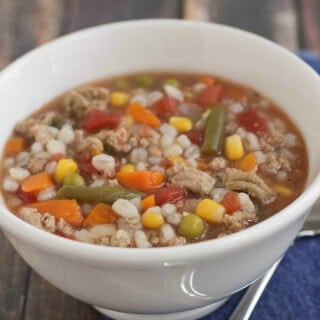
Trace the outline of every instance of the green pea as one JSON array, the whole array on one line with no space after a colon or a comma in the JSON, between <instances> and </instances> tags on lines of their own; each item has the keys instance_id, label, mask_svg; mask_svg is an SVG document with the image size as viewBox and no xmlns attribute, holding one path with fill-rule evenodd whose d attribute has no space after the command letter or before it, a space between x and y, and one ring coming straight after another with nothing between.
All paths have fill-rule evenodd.
<instances>
[{"instance_id":1,"label":"green pea","mask_svg":"<svg viewBox=\"0 0 320 320\"><path fill-rule=\"evenodd\" d=\"M154 84L154 80L150 75L144 74L140 74L142 75L138 75L135 80L137 86L145 88L149 88Z\"/></svg>"},{"instance_id":2,"label":"green pea","mask_svg":"<svg viewBox=\"0 0 320 320\"><path fill-rule=\"evenodd\" d=\"M115 83L115 87L120 90L124 90L128 89L129 85L129 81L125 79L121 78L120 78L116 80Z\"/></svg>"},{"instance_id":3,"label":"green pea","mask_svg":"<svg viewBox=\"0 0 320 320\"><path fill-rule=\"evenodd\" d=\"M85 185L85 181L83 177L80 175L76 173L70 173L66 175L63 180L63 184L64 186L66 185L79 186L83 186Z\"/></svg>"},{"instance_id":4,"label":"green pea","mask_svg":"<svg viewBox=\"0 0 320 320\"><path fill-rule=\"evenodd\" d=\"M164 85L168 85L173 86L177 88L180 88L180 82L178 80L174 79L167 79L164 81Z\"/></svg>"},{"instance_id":5,"label":"green pea","mask_svg":"<svg viewBox=\"0 0 320 320\"><path fill-rule=\"evenodd\" d=\"M187 215L182 217L182 218L178 227L178 229L180 233L181 234L187 238L193 239L198 238L203 234L205 227L203 220L198 216L194 214L189 214Z\"/></svg>"}]
</instances>

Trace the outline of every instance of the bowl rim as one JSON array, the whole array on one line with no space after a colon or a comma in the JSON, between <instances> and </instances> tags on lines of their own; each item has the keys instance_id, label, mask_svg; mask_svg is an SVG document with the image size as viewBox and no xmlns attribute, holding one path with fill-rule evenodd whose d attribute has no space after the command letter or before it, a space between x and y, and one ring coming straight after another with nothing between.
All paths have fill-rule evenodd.
<instances>
[{"instance_id":1,"label":"bowl rim","mask_svg":"<svg viewBox=\"0 0 320 320\"><path fill-rule=\"evenodd\" d=\"M227 252L244 247L270 236L278 231L282 230L291 223L298 219L303 217L305 210L312 206L320 194L320 171L299 197L286 207L271 217L249 228L220 238L176 247L144 248L124 248L101 246L76 241L60 237L38 229L21 220L4 206L0 204L0 210L3 216L0 220L0 225L4 232L19 239L32 246L57 255L67 256L68 258L90 263L114 263L123 263L127 266L143 267L162 264L166 265L186 263L192 260L202 260L214 255L218 256ZM106 29L131 28L151 25L160 27L166 25L175 28L183 28L192 26L199 29L219 29L226 33L233 33L240 37L250 38L283 55L289 59L309 74L310 81L316 81L320 84L320 78L314 70L288 50L273 42L258 35L236 28L220 24L172 19L142 19L104 24L80 30L58 38L28 52L7 66L0 74L0 86L17 68L49 50L56 48L71 40L75 41ZM306 202L311 205L305 207Z\"/></svg>"}]
</instances>

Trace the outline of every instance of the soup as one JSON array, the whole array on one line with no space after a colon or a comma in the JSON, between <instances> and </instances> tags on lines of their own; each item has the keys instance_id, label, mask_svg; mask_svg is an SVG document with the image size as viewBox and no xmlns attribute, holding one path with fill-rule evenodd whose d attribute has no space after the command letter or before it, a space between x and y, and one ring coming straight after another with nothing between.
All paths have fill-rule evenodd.
<instances>
[{"instance_id":1,"label":"soup","mask_svg":"<svg viewBox=\"0 0 320 320\"><path fill-rule=\"evenodd\" d=\"M74 89L55 99L47 105L17 124L5 147L2 164L2 191L8 208L23 220L42 230L67 238L94 244L117 247L134 247L143 248L180 245L217 238L242 230L271 216L286 206L302 193L306 182L308 167L306 147L300 132L285 113L271 101L250 88L212 76L192 74L170 73L146 73L110 78Z\"/></svg>"}]
</instances>

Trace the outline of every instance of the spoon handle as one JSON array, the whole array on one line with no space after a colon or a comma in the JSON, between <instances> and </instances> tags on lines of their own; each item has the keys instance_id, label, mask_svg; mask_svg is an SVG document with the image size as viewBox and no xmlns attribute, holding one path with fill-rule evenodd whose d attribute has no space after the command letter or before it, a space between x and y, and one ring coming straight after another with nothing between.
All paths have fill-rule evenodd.
<instances>
[{"instance_id":1,"label":"spoon handle","mask_svg":"<svg viewBox=\"0 0 320 320\"><path fill-rule=\"evenodd\" d=\"M249 287L239 303L229 318L229 320L248 320L250 317L256 305L265 289L269 282L273 274L277 268L281 260L281 259L272 265L272 266L265 274L265 275L255 282Z\"/></svg>"}]
</instances>

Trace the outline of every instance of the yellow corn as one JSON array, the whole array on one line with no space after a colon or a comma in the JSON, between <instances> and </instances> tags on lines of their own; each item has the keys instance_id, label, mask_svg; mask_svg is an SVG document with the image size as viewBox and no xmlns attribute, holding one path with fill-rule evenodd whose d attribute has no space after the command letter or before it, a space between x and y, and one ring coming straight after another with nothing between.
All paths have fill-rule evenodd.
<instances>
[{"instance_id":1,"label":"yellow corn","mask_svg":"<svg viewBox=\"0 0 320 320\"><path fill-rule=\"evenodd\" d=\"M174 116L169 119L169 124L173 126L177 129L178 132L186 132L191 130L193 125L192 121L188 118L184 117L180 117Z\"/></svg>"},{"instance_id":2,"label":"yellow corn","mask_svg":"<svg viewBox=\"0 0 320 320\"><path fill-rule=\"evenodd\" d=\"M135 170L135 165L131 164L125 164L120 168L120 172L134 172Z\"/></svg>"},{"instance_id":3,"label":"yellow corn","mask_svg":"<svg viewBox=\"0 0 320 320\"><path fill-rule=\"evenodd\" d=\"M161 213L149 211L143 214L141 218L142 220L143 225L147 228L152 229L158 228L164 223L164 219Z\"/></svg>"},{"instance_id":4,"label":"yellow corn","mask_svg":"<svg viewBox=\"0 0 320 320\"><path fill-rule=\"evenodd\" d=\"M187 164L187 162L183 157L179 156L173 156L169 157L169 160L174 164L178 163L179 164Z\"/></svg>"},{"instance_id":5,"label":"yellow corn","mask_svg":"<svg viewBox=\"0 0 320 320\"><path fill-rule=\"evenodd\" d=\"M275 184L274 186L273 184L273 189L278 193L281 195L286 196L288 197L293 195L293 193L292 189L291 189L286 186L279 184Z\"/></svg>"},{"instance_id":6,"label":"yellow corn","mask_svg":"<svg viewBox=\"0 0 320 320\"><path fill-rule=\"evenodd\" d=\"M76 162L74 160L70 159L61 159L58 163L55 170L54 175L55 180L59 182L61 182L67 174L74 173L76 173L78 170L78 166Z\"/></svg>"},{"instance_id":7,"label":"yellow corn","mask_svg":"<svg viewBox=\"0 0 320 320\"><path fill-rule=\"evenodd\" d=\"M237 134L235 134L226 138L225 147L225 152L228 159L233 160L237 160L243 157L244 153L244 150L242 140L240 136Z\"/></svg>"},{"instance_id":8,"label":"yellow corn","mask_svg":"<svg viewBox=\"0 0 320 320\"><path fill-rule=\"evenodd\" d=\"M206 221L210 223L220 223L223 215L224 215L225 211L225 207L220 204L217 202L207 198L202 200L198 203L198 204L195 211L196 215L197 215Z\"/></svg>"},{"instance_id":9,"label":"yellow corn","mask_svg":"<svg viewBox=\"0 0 320 320\"><path fill-rule=\"evenodd\" d=\"M112 92L110 96L110 102L113 107L123 107L127 104L129 100L129 96L126 93L118 91L114 91L116 92Z\"/></svg>"},{"instance_id":10,"label":"yellow corn","mask_svg":"<svg viewBox=\"0 0 320 320\"><path fill-rule=\"evenodd\" d=\"M102 153L102 151L98 149L92 149L91 152L92 156L94 156Z\"/></svg>"}]
</instances>

